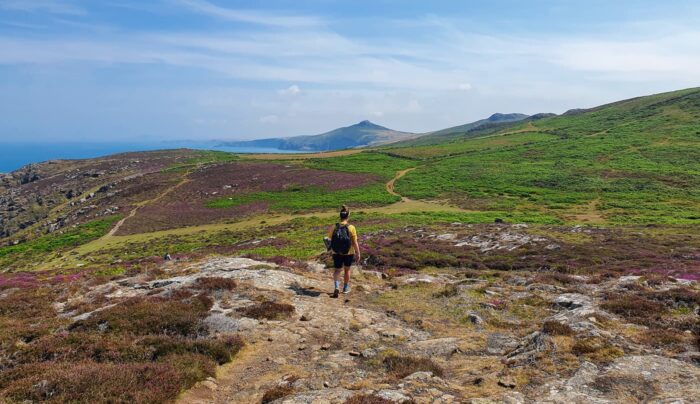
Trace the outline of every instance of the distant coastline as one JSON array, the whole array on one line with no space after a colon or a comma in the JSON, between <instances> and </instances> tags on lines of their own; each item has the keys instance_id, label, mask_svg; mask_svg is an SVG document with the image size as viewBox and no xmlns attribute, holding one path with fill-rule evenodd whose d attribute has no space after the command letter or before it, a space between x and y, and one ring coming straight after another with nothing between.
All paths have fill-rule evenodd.
<instances>
[{"instance_id":1,"label":"distant coastline","mask_svg":"<svg viewBox=\"0 0 700 404\"><path fill-rule=\"evenodd\" d=\"M186 148L202 150L214 150L238 153L273 153L277 154L304 153L309 151L291 150L284 150L273 148L243 147L224 146L216 142L177 141L179 142L127 143L110 143L62 142L38 143L0 142L0 173L8 173L18 169L28 164L59 159L80 159L100 157L118 153L167 149Z\"/></svg>"}]
</instances>

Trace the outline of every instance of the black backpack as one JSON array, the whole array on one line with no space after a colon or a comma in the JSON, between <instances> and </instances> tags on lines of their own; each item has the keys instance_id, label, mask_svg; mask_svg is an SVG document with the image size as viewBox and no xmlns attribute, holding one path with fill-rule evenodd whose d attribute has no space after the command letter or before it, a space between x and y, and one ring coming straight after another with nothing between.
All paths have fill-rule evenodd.
<instances>
[{"instance_id":1,"label":"black backpack","mask_svg":"<svg viewBox=\"0 0 700 404\"><path fill-rule=\"evenodd\" d=\"M346 254L349 252L352 242L349 230L347 225L342 225L339 223L337 223L331 239L331 248L335 253L340 254Z\"/></svg>"}]
</instances>

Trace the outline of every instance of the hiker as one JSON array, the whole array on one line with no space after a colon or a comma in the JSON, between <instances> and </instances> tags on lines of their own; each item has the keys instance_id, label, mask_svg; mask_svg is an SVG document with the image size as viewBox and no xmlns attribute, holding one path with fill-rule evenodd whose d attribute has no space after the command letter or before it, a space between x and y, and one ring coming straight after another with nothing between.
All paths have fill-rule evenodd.
<instances>
[{"instance_id":1,"label":"hiker","mask_svg":"<svg viewBox=\"0 0 700 404\"><path fill-rule=\"evenodd\" d=\"M333 276L334 282L334 291L332 297L337 298L339 294L341 269L344 269L344 276L343 293L346 294L350 291L349 283L351 270L351 266L354 260L359 263L361 258L361 254L357 239L357 233L355 227L348 223L349 213L347 206L343 205L340 210L340 221L329 229L328 236L330 239L330 249L332 252L334 267L334 272Z\"/></svg>"}]
</instances>

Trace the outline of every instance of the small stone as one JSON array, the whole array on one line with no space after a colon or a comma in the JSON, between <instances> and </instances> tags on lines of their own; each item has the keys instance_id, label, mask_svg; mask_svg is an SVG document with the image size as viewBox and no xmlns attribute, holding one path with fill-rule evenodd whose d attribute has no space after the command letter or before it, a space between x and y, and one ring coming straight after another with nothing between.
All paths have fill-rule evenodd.
<instances>
[{"instance_id":1,"label":"small stone","mask_svg":"<svg viewBox=\"0 0 700 404\"><path fill-rule=\"evenodd\" d=\"M302 351L306 349L307 347L304 345L300 345L298 348L299 351Z\"/></svg>"},{"instance_id":2,"label":"small stone","mask_svg":"<svg viewBox=\"0 0 700 404\"><path fill-rule=\"evenodd\" d=\"M355 351L351 351L350 350L349 355L354 357L358 357L362 354L359 352Z\"/></svg>"},{"instance_id":3,"label":"small stone","mask_svg":"<svg viewBox=\"0 0 700 404\"><path fill-rule=\"evenodd\" d=\"M271 336L267 338L268 343L269 342L272 342L273 340L273 339Z\"/></svg>"},{"instance_id":4,"label":"small stone","mask_svg":"<svg viewBox=\"0 0 700 404\"><path fill-rule=\"evenodd\" d=\"M501 376L498 381L498 385L503 387L510 388L512 388L511 389L516 387L516 383L513 377L509 376Z\"/></svg>"},{"instance_id":5,"label":"small stone","mask_svg":"<svg viewBox=\"0 0 700 404\"><path fill-rule=\"evenodd\" d=\"M323 387L325 388L329 388L330 386L330 384L326 381L323 382Z\"/></svg>"},{"instance_id":6,"label":"small stone","mask_svg":"<svg viewBox=\"0 0 700 404\"><path fill-rule=\"evenodd\" d=\"M361 352L361 356L364 358L372 358L376 356L377 355L377 351L376 350L371 348L367 348Z\"/></svg>"},{"instance_id":7,"label":"small stone","mask_svg":"<svg viewBox=\"0 0 700 404\"><path fill-rule=\"evenodd\" d=\"M326 343L321 346L321 350L327 351L328 350L331 348L331 344L327 343Z\"/></svg>"},{"instance_id":8,"label":"small stone","mask_svg":"<svg viewBox=\"0 0 700 404\"><path fill-rule=\"evenodd\" d=\"M218 389L218 385L216 383L209 380L204 380L206 381L201 382L201 385L206 388L210 390L216 390Z\"/></svg>"},{"instance_id":9,"label":"small stone","mask_svg":"<svg viewBox=\"0 0 700 404\"><path fill-rule=\"evenodd\" d=\"M474 313L469 313L468 317L470 322L477 325L483 323L483 319L478 315Z\"/></svg>"},{"instance_id":10,"label":"small stone","mask_svg":"<svg viewBox=\"0 0 700 404\"><path fill-rule=\"evenodd\" d=\"M404 380L429 380L433 377L433 373L429 371L419 371L405 377Z\"/></svg>"},{"instance_id":11,"label":"small stone","mask_svg":"<svg viewBox=\"0 0 700 404\"><path fill-rule=\"evenodd\" d=\"M300 317L300 321L310 321L311 319L311 317L306 314L304 314Z\"/></svg>"}]
</instances>

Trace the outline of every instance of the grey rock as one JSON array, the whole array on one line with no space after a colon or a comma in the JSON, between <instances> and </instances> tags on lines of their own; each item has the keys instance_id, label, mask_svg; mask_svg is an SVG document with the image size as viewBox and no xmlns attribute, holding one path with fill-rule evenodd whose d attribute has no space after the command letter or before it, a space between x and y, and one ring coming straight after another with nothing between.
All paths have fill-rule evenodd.
<instances>
[{"instance_id":1,"label":"grey rock","mask_svg":"<svg viewBox=\"0 0 700 404\"><path fill-rule=\"evenodd\" d=\"M580 294L572 293L567 294L563 294L556 297L553 302L555 307L564 309L571 310L579 308L592 307L593 303L589 297Z\"/></svg>"},{"instance_id":2,"label":"grey rock","mask_svg":"<svg viewBox=\"0 0 700 404\"><path fill-rule=\"evenodd\" d=\"M436 339L432 339L408 343L407 348L416 354L422 356L445 356L450 355L458 351L458 340L455 338L440 338Z\"/></svg>"},{"instance_id":3,"label":"grey rock","mask_svg":"<svg viewBox=\"0 0 700 404\"><path fill-rule=\"evenodd\" d=\"M487 341L487 353L494 355L503 355L508 352L509 352L518 347L520 341L516 337L509 335L498 333L493 333L488 336Z\"/></svg>"},{"instance_id":4,"label":"grey rock","mask_svg":"<svg viewBox=\"0 0 700 404\"><path fill-rule=\"evenodd\" d=\"M474 313L469 313L468 316L469 320L472 324L479 325L483 323L483 320L478 314Z\"/></svg>"}]
</instances>

